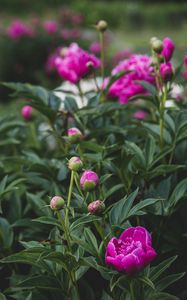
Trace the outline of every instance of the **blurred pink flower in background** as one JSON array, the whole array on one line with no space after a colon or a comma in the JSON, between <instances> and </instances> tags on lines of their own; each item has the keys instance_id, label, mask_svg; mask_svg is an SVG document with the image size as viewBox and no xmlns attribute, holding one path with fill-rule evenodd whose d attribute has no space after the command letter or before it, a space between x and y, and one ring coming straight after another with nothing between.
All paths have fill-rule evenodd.
<instances>
[{"instance_id":1,"label":"blurred pink flower in background","mask_svg":"<svg viewBox=\"0 0 187 300\"><path fill-rule=\"evenodd\" d=\"M125 59L131 58L129 57L133 54L131 50L129 49L124 49L124 50L119 52L114 55L113 60L114 65L118 64L119 62Z\"/></svg>"},{"instance_id":2,"label":"blurred pink flower in background","mask_svg":"<svg viewBox=\"0 0 187 300\"><path fill-rule=\"evenodd\" d=\"M96 42L91 43L90 48L89 48L91 52L95 54L99 54L101 51L101 47L99 42L95 41Z\"/></svg>"},{"instance_id":3,"label":"blurred pink flower in background","mask_svg":"<svg viewBox=\"0 0 187 300\"><path fill-rule=\"evenodd\" d=\"M137 111L133 114L133 116L134 118L139 120L143 120L147 117L147 113L145 111L141 110Z\"/></svg>"},{"instance_id":4,"label":"blurred pink flower in background","mask_svg":"<svg viewBox=\"0 0 187 300\"><path fill-rule=\"evenodd\" d=\"M52 20L47 20L49 21L45 21L43 25L44 30L49 34L53 34L57 32L58 28L58 23L56 21Z\"/></svg>"},{"instance_id":5,"label":"blurred pink flower in background","mask_svg":"<svg viewBox=\"0 0 187 300\"><path fill-rule=\"evenodd\" d=\"M137 55L135 54L130 56L130 58L120 62L112 71L112 75L115 75L122 71L127 72L129 72L117 80L113 83L109 90L109 96L113 98L117 98L121 104L126 104L132 96L134 96L138 94L145 94L148 92L136 81L140 81L143 80L148 82L152 84L155 84L155 80L153 74L153 68L151 65L151 59L149 56L145 55Z\"/></svg>"},{"instance_id":6,"label":"blurred pink flower in background","mask_svg":"<svg viewBox=\"0 0 187 300\"><path fill-rule=\"evenodd\" d=\"M163 44L163 49L161 53L161 54L165 59L167 63L172 57L175 47L174 43L170 38L166 37L165 39L164 37Z\"/></svg>"},{"instance_id":7,"label":"blurred pink flower in background","mask_svg":"<svg viewBox=\"0 0 187 300\"><path fill-rule=\"evenodd\" d=\"M20 20L17 19L17 20L12 21L12 22L8 28L7 29L7 35L11 38L15 40L16 40L22 37L32 37L34 34L34 32L32 28Z\"/></svg>"},{"instance_id":8,"label":"blurred pink flower in background","mask_svg":"<svg viewBox=\"0 0 187 300\"><path fill-rule=\"evenodd\" d=\"M97 69L100 65L100 60L93 55L79 47L77 43L72 43L69 47L64 49L63 57L62 55L60 58L60 56L56 58L55 62L57 70L60 76L64 79L70 81L70 82L75 84L79 82L81 78L82 78L87 75L90 71L90 69L88 65L89 62L92 63L92 68ZM61 50L61 56L62 54L63 50L62 52Z\"/></svg>"}]
</instances>

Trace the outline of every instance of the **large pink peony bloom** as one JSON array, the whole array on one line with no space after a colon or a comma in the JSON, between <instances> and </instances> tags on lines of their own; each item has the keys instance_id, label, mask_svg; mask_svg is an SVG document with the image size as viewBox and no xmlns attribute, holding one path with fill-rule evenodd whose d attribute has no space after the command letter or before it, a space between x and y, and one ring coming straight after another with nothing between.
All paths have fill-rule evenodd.
<instances>
[{"instance_id":1,"label":"large pink peony bloom","mask_svg":"<svg viewBox=\"0 0 187 300\"><path fill-rule=\"evenodd\" d=\"M175 47L174 43L170 38L166 37L163 41L163 49L161 53L162 56L164 56L165 60L168 62L172 57Z\"/></svg>"},{"instance_id":2,"label":"large pink peony bloom","mask_svg":"<svg viewBox=\"0 0 187 300\"><path fill-rule=\"evenodd\" d=\"M124 272L130 275L140 271L154 260L156 256L156 252L152 247L151 237L148 231L143 227L137 226L139 227L131 227L124 231L119 238L113 237L109 242L107 246L105 257L105 261L107 265L113 266L116 270L120 272Z\"/></svg>"},{"instance_id":3,"label":"large pink peony bloom","mask_svg":"<svg viewBox=\"0 0 187 300\"><path fill-rule=\"evenodd\" d=\"M94 69L97 69L100 65L100 60L93 55L90 54L79 47L76 43L72 43L69 47L69 48L64 49L64 52L63 57L58 57L55 62L57 70L60 76L64 79L70 81L70 82L75 84L79 82L81 78L82 78L88 74L90 70L88 63L91 62Z\"/></svg>"},{"instance_id":4,"label":"large pink peony bloom","mask_svg":"<svg viewBox=\"0 0 187 300\"><path fill-rule=\"evenodd\" d=\"M139 84L135 81L142 80L143 80L153 84L155 83L155 80L153 76L153 68L151 65L151 59L149 56L145 55L133 55L128 59L126 59L122 61L113 69L112 74L113 75L114 75L122 71L129 72L131 72L123 76L119 79L113 83L109 90L109 96L113 98L117 98L121 104L125 104L128 103L130 97L134 96L138 94L142 94L146 93L145 89Z\"/></svg>"},{"instance_id":5,"label":"large pink peony bloom","mask_svg":"<svg viewBox=\"0 0 187 300\"><path fill-rule=\"evenodd\" d=\"M20 20L14 20L7 29L7 35L11 38L15 40L16 40L22 37L32 37L34 33L32 28L27 25Z\"/></svg>"}]
</instances>

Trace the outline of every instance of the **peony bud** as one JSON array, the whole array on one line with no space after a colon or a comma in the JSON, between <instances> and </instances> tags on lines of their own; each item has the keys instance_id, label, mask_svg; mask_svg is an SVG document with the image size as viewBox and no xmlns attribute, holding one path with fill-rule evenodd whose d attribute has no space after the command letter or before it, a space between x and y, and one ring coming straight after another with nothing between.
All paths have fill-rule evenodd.
<instances>
[{"instance_id":1,"label":"peony bud","mask_svg":"<svg viewBox=\"0 0 187 300\"><path fill-rule=\"evenodd\" d=\"M86 170L82 175L80 181L81 188L86 191L90 191L94 189L99 183L99 179L98 175L94 172L90 170Z\"/></svg>"},{"instance_id":2,"label":"peony bud","mask_svg":"<svg viewBox=\"0 0 187 300\"><path fill-rule=\"evenodd\" d=\"M96 26L97 29L102 32L106 31L106 30L108 26L107 22L103 20L102 20L98 21L98 22Z\"/></svg>"},{"instance_id":3,"label":"peony bud","mask_svg":"<svg viewBox=\"0 0 187 300\"><path fill-rule=\"evenodd\" d=\"M73 171L77 171L76 172L81 170L83 166L83 163L79 157L73 157L69 160L68 164L68 168Z\"/></svg>"},{"instance_id":4,"label":"peony bud","mask_svg":"<svg viewBox=\"0 0 187 300\"><path fill-rule=\"evenodd\" d=\"M184 64L186 68L187 66L187 54L184 58Z\"/></svg>"},{"instance_id":5,"label":"peony bud","mask_svg":"<svg viewBox=\"0 0 187 300\"><path fill-rule=\"evenodd\" d=\"M161 41L158 39L154 39L151 43L152 49L157 53L161 53L161 52L163 49L163 45L162 41Z\"/></svg>"},{"instance_id":6,"label":"peony bud","mask_svg":"<svg viewBox=\"0 0 187 300\"><path fill-rule=\"evenodd\" d=\"M22 117L26 120L30 120L32 116L33 108L31 106L27 105L23 107L21 111Z\"/></svg>"},{"instance_id":7,"label":"peony bud","mask_svg":"<svg viewBox=\"0 0 187 300\"><path fill-rule=\"evenodd\" d=\"M64 199L62 197L58 196L54 196L51 200L50 202L50 206L52 210L59 210L63 208L65 203Z\"/></svg>"},{"instance_id":8,"label":"peony bud","mask_svg":"<svg viewBox=\"0 0 187 300\"><path fill-rule=\"evenodd\" d=\"M75 144L81 141L83 137L83 136L80 130L76 128L69 128L68 131L68 138L71 143L75 143Z\"/></svg>"},{"instance_id":9,"label":"peony bud","mask_svg":"<svg viewBox=\"0 0 187 300\"><path fill-rule=\"evenodd\" d=\"M169 62L165 63L162 63L160 66L160 73L162 78L164 82L171 81L171 80L173 76L173 67L171 63Z\"/></svg>"},{"instance_id":10,"label":"peony bud","mask_svg":"<svg viewBox=\"0 0 187 300\"><path fill-rule=\"evenodd\" d=\"M98 215L100 214L105 210L105 206L104 202L100 200L98 200L91 202L88 206L88 212L91 214Z\"/></svg>"},{"instance_id":11,"label":"peony bud","mask_svg":"<svg viewBox=\"0 0 187 300\"><path fill-rule=\"evenodd\" d=\"M166 59L164 60L168 62L171 59L175 48L175 44L174 43L170 38L166 37L163 41L163 49L161 53L162 55L162 56Z\"/></svg>"}]
</instances>

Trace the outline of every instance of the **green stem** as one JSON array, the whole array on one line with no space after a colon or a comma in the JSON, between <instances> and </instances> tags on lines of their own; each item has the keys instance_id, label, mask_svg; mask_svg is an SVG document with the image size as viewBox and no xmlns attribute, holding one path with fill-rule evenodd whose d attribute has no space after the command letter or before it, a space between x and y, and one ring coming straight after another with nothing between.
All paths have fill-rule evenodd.
<instances>
[{"instance_id":1,"label":"green stem","mask_svg":"<svg viewBox=\"0 0 187 300\"><path fill-rule=\"evenodd\" d=\"M164 119L165 105L167 97L167 89L165 86L164 89L162 96L160 100L160 147L161 151L163 150L164 142Z\"/></svg>"},{"instance_id":2,"label":"green stem","mask_svg":"<svg viewBox=\"0 0 187 300\"><path fill-rule=\"evenodd\" d=\"M100 31L99 36L100 40L101 52L101 76L104 83L104 67L105 61L104 46L104 33Z\"/></svg>"},{"instance_id":3,"label":"green stem","mask_svg":"<svg viewBox=\"0 0 187 300\"><path fill-rule=\"evenodd\" d=\"M130 284L130 288L131 300L136 300L135 293L134 295L133 281L131 280Z\"/></svg>"},{"instance_id":4,"label":"green stem","mask_svg":"<svg viewBox=\"0 0 187 300\"><path fill-rule=\"evenodd\" d=\"M83 99L84 95L83 92L81 88L80 81L77 85L79 92L79 93L81 100L83 106L84 104L84 97Z\"/></svg>"},{"instance_id":5,"label":"green stem","mask_svg":"<svg viewBox=\"0 0 187 300\"><path fill-rule=\"evenodd\" d=\"M64 232L67 243L68 252L69 251L71 251L71 243L69 238L69 234L66 227L65 226L64 220L63 220L62 216L59 211L56 212L57 214L58 219L62 226L62 228Z\"/></svg>"},{"instance_id":6,"label":"green stem","mask_svg":"<svg viewBox=\"0 0 187 300\"><path fill-rule=\"evenodd\" d=\"M70 184L69 189L68 196L67 205L65 213L65 224L66 230L70 231L69 230L69 212L71 200L72 191L74 178L74 171L72 171L71 174Z\"/></svg>"},{"instance_id":7,"label":"green stem","mask_svg":"<svg viewBox=\"0 0 187 300\"><path fill-rule=\"evenodd\" d=\"M78 182L77 176L79 175L76 173L75 172L74 180L78 191L80 195L84 198L84 195L82 191Z\"/></svg>"}]
</instances>

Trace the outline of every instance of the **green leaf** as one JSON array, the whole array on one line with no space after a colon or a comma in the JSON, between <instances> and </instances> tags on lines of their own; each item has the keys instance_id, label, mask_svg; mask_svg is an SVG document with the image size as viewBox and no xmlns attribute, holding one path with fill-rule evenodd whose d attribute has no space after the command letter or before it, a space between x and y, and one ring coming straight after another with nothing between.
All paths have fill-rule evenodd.
<instances>
[{"instance_id":1,"label":"green leaf","mask_svg":"<svg viewBox=\"0 0 187 300\"><path fill-rule=\"evenodd\" d=\"M178 297L171 295L167 293L153 293L155 294L151 294L146 300L180 300Z\"/></svg>"},{"instance_id":2,"label":"green leaf","mask_svg":"<svg viewBox=\"0 0 187 300\"><path fill-rule=\"evenodd\" d=\"M6 300L5 294L4 296L1 292L0 295L0 300Z\"/></svg>"},{"instance_id":3,"label":"green leaf","mask_svg":"<svg viewBox=\"0 0 187 300\"><path fill-rule=\"evenodd\" d=\"M73 231L84 224L96 221L101 219L102 218L93 215L87 214L89 215L85 215L79 218L71 224L70 229L70 231Z\"/></svg>"},{"instance_id":4,"label":"green leaf","mask_svg":"<svg viewBox=\"0 0 187 300\"><path fill-rule=\"evenodd\" d=\"M44 224L53 225L59 227L61 230L61 226L59 222L55 218L51 217L43 216L44 217L40 217L32 220L34 222L36 222Z\"/></svg>"},{"instance_id":5,"label":"green leaf","mask_svg":"<svg viewBox=\"0 0 187 300\"><path fill-rule=\"evenodd\" d=\"M160 199L148 199L141 201L133 207L132 208L127 215L126 218L130 218L128 217L135 215L144 208L149 207L147 206L155 205L156 202L162 200Z\"/></svg>"},{"instance_id":6,"label":"green leaf","mask_svg":"<svg viewBox=\"0 0 187 300\"><path fill-rule=\"evenodd\" d=\"M145 156L147 169L150 166L154 159L154 154L156 150L156 142L154 138L150 135L149 136L147 139L145 147Z\"/></svg>"},{"instance_id":7,"label":"green leaf","mask_svg":"<svg viewBox=\"0 0 187 300\"><path fill-rule=\"evenodd\" d=\"M155 284L156 285L156 289L159 291L163 291L164 290L169 286L182 278L185 274L185 272L184 272L182 273L181 273L169 275L166 277L165 277Z\"/></svg>"},{"instance_id":8,"label":"green leaf","mask_svg":"<svg viewBox=\"0 0 187 300\"><path fill-rule=\"evenodd\" d=\"M173 262L177 259L177 256L172 256L174 257L171 257L165 260L158 265L154 267L151 267L150 274L150 278L153 282L158 278L159 278L162 273L170 267Z\"/></svg>"},{"instance_id":9,"label":"green leaf","mask_svg":"<svg viewBox=\"0 0 187 300\"><path fill-rule=\"evenodd\" d=\"M147 277L143 276L145 277L139 277L138 280L142 282L146 285L150 287L151 287L151 289L155 290L155 286L153 282Z\"/></svg>"},{"instance_id":10,"label":"green leaf","mask_svg":"<svg viewBox=\"0 0 187 300\"><path fill-rule=\"evenodd\" d=\"M182 198L184 197L187 191L187 179L184 179L178 183L170 197L168 201L168 205L167 208L169 211L175 207L181 199Z\"/></svg>"},{"instance_id":11,"label":"green leaf","mask_svg":"<svg viewBox=\"0 0 187 300\"><path fill-rule=\"evenodd\" d=\"M156 97L157 93L157 90L154 85L151 84L146 81L142 80L142 81L137 80L136 82L142 86L148 91L149 91L152 96L155 97Z\"/></svg>"},{"instance_id":12,"label":"green leaf","mask_svg":"<svg viewBox=\"0 0 187 300\"><path fill-rule=\"evenodd\" d=\"M120 226L127 217L130 210L136 197L138 193L138 189L137 189L132 193L127 197L128 196L126 196L113 205L113 206L109 213L109 220L111 225L116 225Z\"/></svg>"},{"instance_id":13,"label":"green leaf","mask_svg":"<svg viewBox=\"0 0 187 300\"><path fill-rule=\"evenodd\" d=\"M13 241L13 231L10 224L8 222L5 218L0 218L0 248L3 249L10 249L12 245Z\"/></svg>"},{"instance_id":14,"label":"green leaf","mask_svg":"<svg viewBox=\"0 0 187 300\"><path fill-rule=\"evenodd\" d=\"M58 290L60 291L62 287L60 286L58 281L54 277L44 274L46 275L39 275L28 278L25 280L19 283L18 286L23 287L28 289L32 288L44 289L49 291L52 290Z\"/></svg>"},{"instance_id":15,"label":"green leaf","mask_svg":"<svg viewBox=\"0 0 187 300\"><path fill-rule=\"evenodd\" d=\"M97 254L99 250L98 247L97 240L95 236L89 228L85 228L84 231L84 235L86 240L90 246L90 247L94 249L95 253Z\"/></svg>"}]
</instances>

